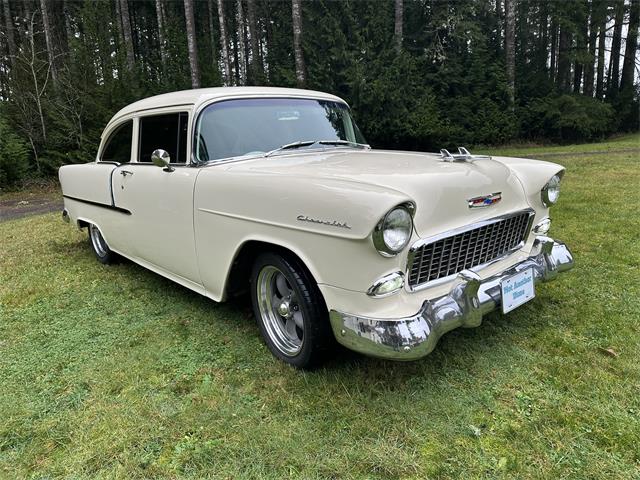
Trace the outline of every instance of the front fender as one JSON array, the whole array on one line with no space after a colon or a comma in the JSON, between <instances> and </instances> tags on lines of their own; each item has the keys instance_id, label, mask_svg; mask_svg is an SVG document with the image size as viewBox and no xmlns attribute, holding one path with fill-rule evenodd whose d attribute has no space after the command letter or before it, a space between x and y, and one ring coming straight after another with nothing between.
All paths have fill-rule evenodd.
<instances>
[{"instance_id":1,"label":"front fender","mask_svg":"<svg viewBox=\"0 0 640 480\"><path fill-rule=\"evenodd\" d=\"M542 202L541 191L554 174L559 174L563 175L565 170L563 166L550 162L529 159L510 157L491 157L495 160L502 163L510 169L518 179L522 185L529 204L538 211L546 211L547 207Z\"/></svg>"}]
</instances>

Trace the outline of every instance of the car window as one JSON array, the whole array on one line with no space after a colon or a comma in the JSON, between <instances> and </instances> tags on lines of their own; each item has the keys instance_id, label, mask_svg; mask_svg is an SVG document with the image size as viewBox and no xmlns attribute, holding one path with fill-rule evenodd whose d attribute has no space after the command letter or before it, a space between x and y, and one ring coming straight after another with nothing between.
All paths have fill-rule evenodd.
<instances>
[{"instance_id":1,"label":"car window","mask_svg":"<svg viewBox=\"0 0 640 480\"><path fill-rule=\"evenodd\" d=\"M138 162L151 163L151 155L154 150L158 149L162 149L168 152L170 156L170 163L186 163L186 152L187 132L188 114L184 112L166 114L140 117L140 128L139 151Z\"/></svg>"},{"instance_id":2,"label":"car window","mask_svg":"<svg viewBox=\"0 0 640 480\"><path fill-rule=\"evenodd\" d=\"M261 154L293 142L322 140L329 141L345 141L365 144L366 142L352 119L347 105L339 102L308 99L274 98L232 100L215 103L205 108L198 119L194 141L195 159L199 162L203 162L239 156Z\"/></svg>"},{"instance_id":3,"label":"car window","mask_svg":"<svg viewBox=\"0 0 640 480\"><path fill-rule=\"evenodd\" d=\"M103 161L109 161L122 163L129 162L131 157L131 147L133 127L133 121L129 120L117 127L112 133L107 141L102 153L100 160Z\"/></svg>"}]
</instances>

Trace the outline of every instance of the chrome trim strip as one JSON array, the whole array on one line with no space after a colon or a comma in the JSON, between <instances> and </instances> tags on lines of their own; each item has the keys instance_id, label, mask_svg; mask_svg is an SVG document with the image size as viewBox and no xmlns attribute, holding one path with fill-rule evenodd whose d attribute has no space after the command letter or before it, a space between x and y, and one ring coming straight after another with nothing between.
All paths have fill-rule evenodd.
<instances>
[{"instance_id":1,"label":"chrome trim strip","mask_svg":"<svg viewBox=\"0 0 640 480\"><path fill-rule=\"evenodd\" d=\"M560 273L571 269L574 264L573 256L564 243L539 235L534 243L530 256L525 260L489 278L481 279L479 275L469 270L464 270L457 275L458 280L453 286L448 294L434 299L425 300L420 310L415 314L407 317L392 319L375 318L354 314L341 312L334 309L330 310L330 322L337 341L346 347L367 355L396 360L414 360L425 356L432 351L443 334L458 327L476 327L481 324L483 315L501 306L501 282L505 278L528 269L533 269L535 283L553 280Z\"/></svg>"},{"instance_id":2,"label":"chrome trim strip","mask_svg":"<svg viewBox=\"0 0 640 480\"><path fill-rule=\"evenodd\" d=\"M521 210L502 215L454 229L422 239L417 240L410 248L408 253L405 274L408 279L410 275L410 271L414 261L417 249L433 242L492 224L510 218L526 213L530 214L525 233L525 240L521 242L515 247L499 257L493 259L486 263L475 266L468 270L473 271L477 271L504 259L522 248L526 244L526 239L530 233L535 216L535 210L531 208ZM416 292L422 290L448 282L456 278L458 274L454 274L449 276L423 283L412 287L408 281L405 282L405 287L408 292Z\"/></svg>"}]
</instances>

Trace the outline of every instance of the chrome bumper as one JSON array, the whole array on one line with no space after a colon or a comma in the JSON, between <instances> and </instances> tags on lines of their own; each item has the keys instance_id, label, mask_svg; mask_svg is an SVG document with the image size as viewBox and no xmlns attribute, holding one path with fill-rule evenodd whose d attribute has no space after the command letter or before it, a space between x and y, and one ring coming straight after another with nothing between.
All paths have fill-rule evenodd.
<instances>
[{"instance_id":1,"label":"chrome bumper","mask_svg":"<svg viewBox=\"0 0 640 480\"><path fill-rule=\"evenodd\" d=\"M498 274L483 280L474 271L466 270L459 274L457 282L448 295L425 301L420 311L411 317L390 320L361 317L332 310L330 314L330 321L337 340L346 347L370 356L399 360L414 360L429 354L435 347L440 337L445 333L457 327L475 327L480 325L483 315L501 306L501 279L533 267L535 283L552 280L561 272L571 269L574 263L572 255L566 244L540 235L534 242L531 256L526 260Z\"/></svg>"}]
</instances>

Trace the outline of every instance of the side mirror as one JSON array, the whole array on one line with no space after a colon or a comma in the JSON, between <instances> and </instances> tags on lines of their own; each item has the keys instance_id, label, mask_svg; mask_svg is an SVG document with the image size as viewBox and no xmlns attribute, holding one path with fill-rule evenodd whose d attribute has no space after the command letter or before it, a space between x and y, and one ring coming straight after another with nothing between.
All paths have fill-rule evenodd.
<instances>
[{"instance_id":1,"label":"side mirror","mask_svg":"<svg viewBox=\"0 0 640 480\"><path fill-rule=\"evenodd\" d=\"M159 167L163 168L164 171L170 172L174 171L174 168L170 166L170 156L168 152L162 149L155 149L151 155L151 160L153 164Z\"/></svg>"}]
</instances>

